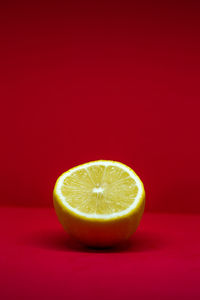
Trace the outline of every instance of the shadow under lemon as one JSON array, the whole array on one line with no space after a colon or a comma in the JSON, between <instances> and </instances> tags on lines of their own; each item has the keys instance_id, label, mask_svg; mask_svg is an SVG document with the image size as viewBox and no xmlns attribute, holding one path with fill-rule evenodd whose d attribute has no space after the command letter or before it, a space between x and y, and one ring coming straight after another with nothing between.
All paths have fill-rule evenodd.
<instances>
[{"instance_id":1,"label":"shadow under lemon","mask_svg":"<svg viewBox=\"0 0 200 300\"><path fill-rule=\"evenodd\" d=\"M71 252L73 251L78 252L95 252L100 253L135 252L139 252L152 251L161 248L163 243L160 237L156 236L152 232L142 231L138 230L130 239L123 243L112 247L102 248L88 247L80 243L61 230L55 231L42 231L33 233L25 240L25 244L29 246L40 248L48 250L60 251Z\"/></svg>"}]
</instances>

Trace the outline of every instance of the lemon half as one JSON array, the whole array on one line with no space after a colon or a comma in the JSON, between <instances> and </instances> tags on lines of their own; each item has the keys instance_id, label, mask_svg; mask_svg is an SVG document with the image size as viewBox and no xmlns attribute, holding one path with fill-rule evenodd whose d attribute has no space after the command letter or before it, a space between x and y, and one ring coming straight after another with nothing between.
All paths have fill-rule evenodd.
<instances>
[{"instance_id":1,"label":"lemon half","mask_svg":"<svg viewBox=\"0 0 200 300\"><path fill-rule=\"evenodd\" d=\"M100 160L87 163L73 168L62 174L58 179L55 185L53 193L54 205L58 218L66 231L72 236L88 246L103 247L112 246L129 238L138 226L144 210L145 200L145 190L142 182L133 170L124 164L118 162L107 160Z\"/></svg>"}]
</instances>

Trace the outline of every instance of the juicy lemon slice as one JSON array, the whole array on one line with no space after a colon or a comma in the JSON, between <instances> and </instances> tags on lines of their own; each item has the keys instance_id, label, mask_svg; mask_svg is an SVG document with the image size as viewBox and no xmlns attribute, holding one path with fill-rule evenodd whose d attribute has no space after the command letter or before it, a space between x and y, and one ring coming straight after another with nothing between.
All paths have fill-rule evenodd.
<instances>
[{"instance_id":1,"label":"juicy lemon slice","mask_svg":"<svg viewBox=\"0 0 200 300\"><path fill-rule=\"evenodd\" d=\"M57 181L54 190L54 205L59 219L66 230L74 236L89 245L106 245L115 243L127 238L137 227L144 209L144 204L145 194L143 185L141 181L134 171L127 166L118 162L101 160L84 164L76 167L62 174ZM127 225L121 238L114 230L121 224L120 232L123 231L123 226ZM108 232L110 232L110 239L108 244ZM114 223L112 231L111 228Z\"/></svg>"}]
</instances>

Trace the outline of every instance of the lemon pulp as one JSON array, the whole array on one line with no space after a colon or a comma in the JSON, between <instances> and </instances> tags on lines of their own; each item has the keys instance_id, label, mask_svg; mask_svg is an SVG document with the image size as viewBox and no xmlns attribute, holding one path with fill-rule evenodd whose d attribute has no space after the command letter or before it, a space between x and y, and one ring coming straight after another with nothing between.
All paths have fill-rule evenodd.
<instances>
[{"instance_id":1,"label":"lemon pulp","mask_svg":"<svg viewBox=\"0 0 200 300\"><path fill-rule=\"evenodd\" d=\"M133 206L142 190L141 182L137 176L133 171L123 164L110 161L98 161L96 162L88 163L72 169L62 175L62 179L60 179L59 193L63 203L66 206L77 213L90 217L109 217L123 214L129 207Z\"/></svg>"}]
</instances>

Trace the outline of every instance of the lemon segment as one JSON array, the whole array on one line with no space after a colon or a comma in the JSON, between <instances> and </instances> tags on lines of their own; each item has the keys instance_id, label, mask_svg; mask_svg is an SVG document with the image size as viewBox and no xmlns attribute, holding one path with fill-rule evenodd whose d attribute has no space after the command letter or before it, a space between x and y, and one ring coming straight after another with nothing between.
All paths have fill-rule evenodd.
<instances>
[{"instance_id":1,"label":"lemon segment","mask_svg":"<svg viewBox=\"0 0 200 300\"><path fill-rule=\"evenodd\" d=\"M89 242L81 234L83 228L86 224L87 236L89 232L93 233L89 237L95 234L95 224L97 222L102 224L112 222L116 222L122 219L127 220L122 224L129 223L127 236L129 236L131 231L136 229L144 209L145 193L143 185L141 181L134 171L127 166L118 162L101 160L84 164L71 169L60 176L57 181L54 190L54 205L58 216L65 229L70 233L78 231L71 227L72 223L80 227L78 234L80 238L88 244L95 244L94 241ZM103 232L99 228L96 232L97 235L103 235ZM106 231L106 226L102 226L102 230ZM131 230L130 225L133 222ZM113 237L117 234L113 233Z\"/></svg>"}]
</instances>

